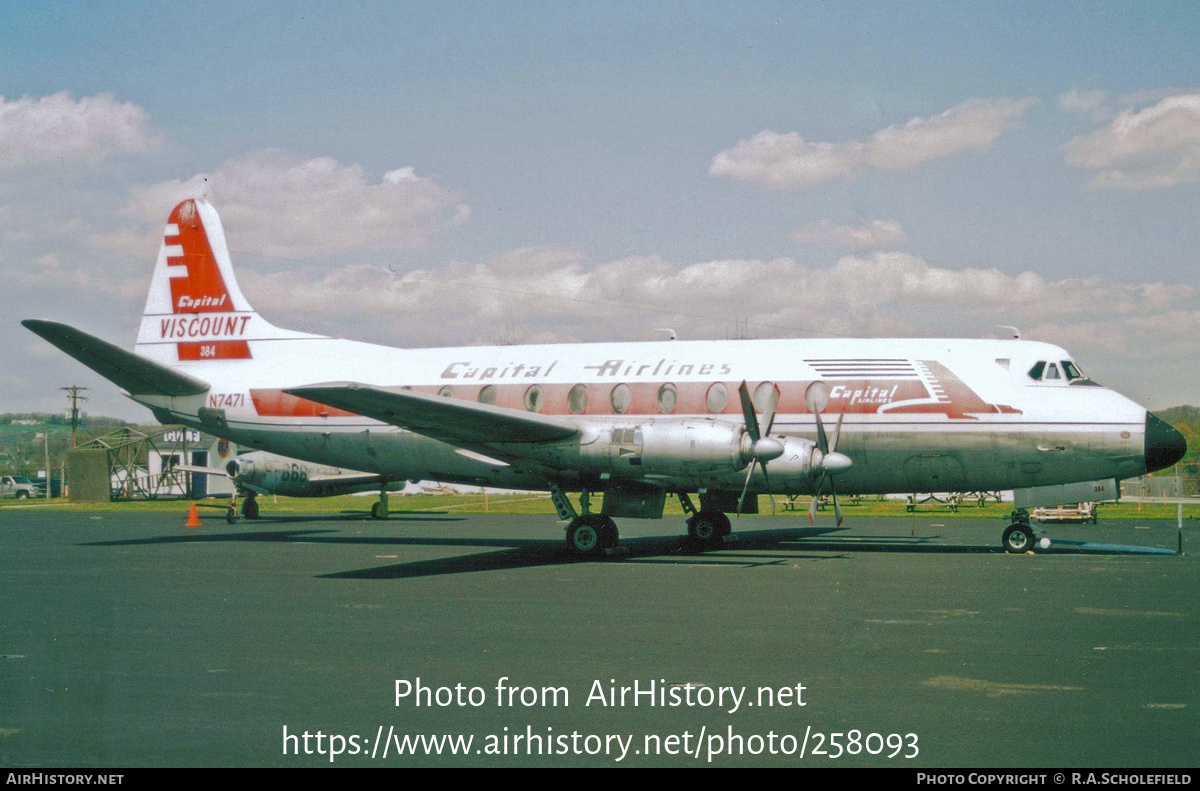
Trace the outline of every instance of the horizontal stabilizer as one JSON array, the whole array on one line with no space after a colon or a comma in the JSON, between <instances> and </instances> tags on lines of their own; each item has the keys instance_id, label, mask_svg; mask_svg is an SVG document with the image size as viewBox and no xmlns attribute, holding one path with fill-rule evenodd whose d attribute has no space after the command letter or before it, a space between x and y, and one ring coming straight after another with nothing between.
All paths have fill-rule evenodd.
<instances>
[{"instance_id":1,"label":"horizontal stabilizer","mask_svg":"<svg viewBox=\"0 0 1200 791\"><path fill-rule=\"evenodd\" d=\"M285 389L286 393L371 418L454 444L487 444L501 442L544 442L564 439L575 435L579 429L573 422L560 418L457 399L402 390L389 390L358 383L340 382Z\"/></svg>"},{"instance_id":2,"label":"horizontal stabilizer","mask_svg":"<svg viewBox=\"0 0 1200 791\"><path fill-rule=\"evenodd\" d=\"M52 321L28 319L21 322L24 326L105 378L134 395L188 396L203 393L209 389L208 383L137 355L101 339L64 324Z\"/></svg>"}]
</instances>

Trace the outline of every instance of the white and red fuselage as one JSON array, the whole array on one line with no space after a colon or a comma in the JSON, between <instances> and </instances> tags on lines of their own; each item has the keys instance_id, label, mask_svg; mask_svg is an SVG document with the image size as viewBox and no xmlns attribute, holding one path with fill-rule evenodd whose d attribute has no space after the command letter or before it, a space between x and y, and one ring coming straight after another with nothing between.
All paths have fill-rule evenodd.
<instances>
[{"instance_id":1,"label":"white and red fuselage","mask_svg":"<svg viewBox=\"0 0 1200 791\"><path fill-rule=\"evenodd\" d=\"M783 458L770 462L770 488L777 493L811 493L816 482L808 457L816 437L816 420L804 397L817 382L827 390L824 420L844 420L838 450L854 462L837 479L843 493L1002 490L1142 475L1180 447L1168 427L1136 403L1082 377L1067 352L1052 345L1021 340L865 339L729 340L401 349L277 329L253 310L237 286L217 212L204 201L186 201L171 212L136 345L136 354L209 384L206 391L182 396L132 392L163 421L205 427L242 444L298 458L404 479L427 479L515 488L603 489L611 480L641 481L670 491L740 490L747 471L747 456L738 449L746 426L736 390L744 380L759 407L772 383L780 390L772 436L794 439ZM421 393L566 421L579 429L574 436L546 441L454 441L289 394L289 389L325 382L355 382L389 390ZM750 489L766 492L766 479L756 473Z\"/></svg>"}]
</instances>

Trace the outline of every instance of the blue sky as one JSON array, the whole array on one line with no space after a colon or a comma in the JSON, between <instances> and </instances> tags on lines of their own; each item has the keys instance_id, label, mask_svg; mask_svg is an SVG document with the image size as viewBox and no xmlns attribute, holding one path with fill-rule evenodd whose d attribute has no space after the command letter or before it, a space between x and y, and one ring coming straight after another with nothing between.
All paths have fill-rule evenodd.
<instances>
[{"instance_id":1,"label":"blue sky","mask_svg":"<svg viewBox=\"0 0 1200 791\"><path fill-rule=\"evenodd\" d=\"M0 14L0 267L11 284L0 396L3 410L58 409L61 384L95 384L90 410L143 419L145 413L68 360L57 360L15 322L29 316L69 319L120 343L130 343L165 215L203 173L231 240L246 295L277 324L397 345L649 338L667 324L686 337L726 337L739 323L755 335L994 335L996 324L1016 324L1030 337L1064 344L1098 378L1155 407L1200 402L1200 275L1197 266L1200 164L1200 11L1195 4L871 3L470 3L406 4L6 4ZM56 121L82 130L62 138L40 132Z\"/></svg>"}]
</instances>

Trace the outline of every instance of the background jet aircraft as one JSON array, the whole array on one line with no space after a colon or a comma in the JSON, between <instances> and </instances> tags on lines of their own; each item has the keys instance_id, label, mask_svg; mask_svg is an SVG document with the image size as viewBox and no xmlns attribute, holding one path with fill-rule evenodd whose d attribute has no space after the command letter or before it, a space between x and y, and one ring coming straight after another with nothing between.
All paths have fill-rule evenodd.
<instances>
[{"instance_id":1,"label":"background jet aircraft","mask_svg":"<svg viewBox=\"0 0 1200 791\"><path fill-rule=\"evenodd\" d=\"M237 487L236 496L242 496L241 515L248 519L256 519L259 515L258 495L280 495L292 497L327 497L376 490L386 499L387 492L403 490L408 483L404 480L397 481L380 475L309 463L263 451L254 451L237 455L223 466L214 468L177 464L176 469L199 474L219 475L229 478ZM372 503L372 515L379 519L381 512L380 502ZM230 503L230 517L236 517L235 505Z\"/></svg>"},{"instance_id":2,"label":"background jet aircraft","mask_svg":"<svg viewBox=\"0 0 1200 791\"><path fill-rule=\"evenodd\" d=\"M599 553L619 540L614 517L661 518L666 495L678 496L688 516L688 533L699 542L717 541L732 529L727 513L753 511L759 494L813 494L838 491L864 494L1013 489L1016 509L1001 541L1012 552L1033 547L1028 507L1117 497L1117 481L1170 466L1187 450L1180 433L1130 400L1086 378L1068 352L1054 345L1020 340L928 339L816 339L618 343L419 349L398 349L276 328L254 311L237 285L217 211L204 200L186 200L170 213L133 353L57 321L25 320L24 325L122 388L163 422L199 427L247 446L394 479L417 479L549 491L567 530L568 547L579 553ZM566 496L568 491L581 492L581 514ZM604 493L599 514L592 509L591 494Z\"/></svg>"}]
</instances>

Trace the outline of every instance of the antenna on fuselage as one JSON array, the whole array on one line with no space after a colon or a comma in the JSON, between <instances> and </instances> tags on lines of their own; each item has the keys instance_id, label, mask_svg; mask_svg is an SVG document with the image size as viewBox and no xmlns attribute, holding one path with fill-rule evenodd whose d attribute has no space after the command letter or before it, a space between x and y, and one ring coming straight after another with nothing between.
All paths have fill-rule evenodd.
<instances>
[{"instance_id":1,"label":"antenna on fuselage","mask_svg":"<svg viewBox=\"0 0 1200 791\"><path fill-rule=\"evenodd\" d=\"M655 328L655 331L660 331L668 333L669 337L669 340L673 341L677 339L676 331L670 328Z\"/></svg>"},{"instance_id":2,"label":"antenna on fuselage","mask_svg":"<svg viewBox=\"0 0 1200 791\"><path fill-rule=\"evenodd\" d=\"M1019 340L1021 336L1020 331L1017 327L1009 325L995 325L999 328L1010 330L1013 334L1013 339L1017 339Z\"/></svg>"}]
</instances>

